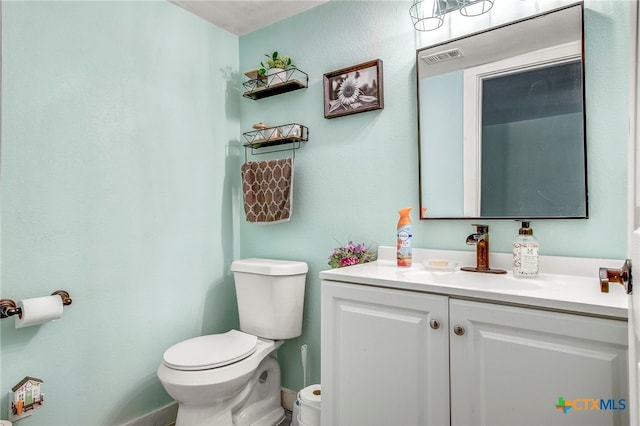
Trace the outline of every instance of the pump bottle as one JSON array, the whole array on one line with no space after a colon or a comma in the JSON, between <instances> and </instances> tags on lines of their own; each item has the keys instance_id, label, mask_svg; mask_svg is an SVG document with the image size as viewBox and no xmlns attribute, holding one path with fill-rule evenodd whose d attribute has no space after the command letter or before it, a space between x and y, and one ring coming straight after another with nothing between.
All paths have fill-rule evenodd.
<instances>
[{"instance_id":1,"label":"pump bottle","mask_svg":"<svg viewBox=\"0 0 640 426\"><path fill-rule=\"evenodd\" d=\"M514 277L523 278L530 278L537 277L539 272L539 245L537 239L533 236L533 232L528 221L521 221L522 224L518 234L513 243L513 273Z\"/></svg>"},{"instance_id":2,"label":"pump bottle","mask_svg":"<svg viewBox=\"0 0 640 426\"><path fill-rule=\"evenodd\" d=\"M412 228L410 214L411 207L407 207L402 209L398 212L400 216L397 226L397 265L404 267L412 265Z\"/></svg>"}]
</instances>

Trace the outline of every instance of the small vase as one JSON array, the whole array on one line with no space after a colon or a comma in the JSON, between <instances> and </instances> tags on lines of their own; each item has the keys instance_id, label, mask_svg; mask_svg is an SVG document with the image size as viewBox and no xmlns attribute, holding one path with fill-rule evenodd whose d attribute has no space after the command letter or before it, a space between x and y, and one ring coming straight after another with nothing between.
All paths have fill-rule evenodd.
<instances>
[{"instance_id":1,"label":"small vase","mask_svg":"<svg viewBox=\"0 0 640 426\"><path fill-rule=\"evenodd\" d=\"M286 81L286 74L284 69L280 68L270 68L267 72L268 77L267 84L268 85L270 86L274 84L283 83Z\"/></svg>"}]
</instances>

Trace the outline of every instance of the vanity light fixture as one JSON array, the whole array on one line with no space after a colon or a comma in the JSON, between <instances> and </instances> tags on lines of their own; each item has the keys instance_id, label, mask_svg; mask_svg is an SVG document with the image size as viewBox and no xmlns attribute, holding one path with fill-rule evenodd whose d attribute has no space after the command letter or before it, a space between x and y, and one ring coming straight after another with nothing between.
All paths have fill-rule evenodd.
<instances>
[{"instance_id":1,"label":"vanity light fixture","mask_svg":"<svg viewBox=\"0 0 640 426\"><path fill-rule=\"evenodd\" d=\"M444 17L447 13L458 10L464 16L469 17L478 16L487 12L493 7L494 0L413 0L409 12L415 29L419 31L430 31L439 28L444 22Z\"/></svg>"}]
</instances>

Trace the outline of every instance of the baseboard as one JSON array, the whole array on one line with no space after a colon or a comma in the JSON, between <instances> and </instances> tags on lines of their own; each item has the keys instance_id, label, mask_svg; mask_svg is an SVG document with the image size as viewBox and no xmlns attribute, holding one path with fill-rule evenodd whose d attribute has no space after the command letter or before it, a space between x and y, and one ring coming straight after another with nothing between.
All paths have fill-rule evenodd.
<instances>
[{"instance_id":1,"label":"baseboard","mask_svg":"<svg viewBox=\"0 0 640 426\"><path fill-rule=\"evenodd\" d=\"M132 420L125 424L120 426L169 426L175 424L177 414L178 406L177 402L173 402L152 412Z\"/></svg>"},{"instance_id":2,"label":"baseboard","mask_svg":"<svg viewBox=\"0 0 640 426\"><path fill-rule=\"evenodd\" d=\"M286 410L293 411L293 406L297 398L297 392L294 391L283 387L281 389L281 401L282 405Z\"/></svg>"},{"instance_id":3,"label":"baseboard","mask_svg":"<svg viewBox=\"0 0 640 426\"><path fill-rule=\"evenodd\" d=\"M150 413L130 421L120 426L168 426L174 424L176 419L178 406L177 402L173 402ZM286 388L281 388L281 395L282 405L286 410L293 411L293 406L297 397L297 392Z\"/></svg>"}]
</instances>

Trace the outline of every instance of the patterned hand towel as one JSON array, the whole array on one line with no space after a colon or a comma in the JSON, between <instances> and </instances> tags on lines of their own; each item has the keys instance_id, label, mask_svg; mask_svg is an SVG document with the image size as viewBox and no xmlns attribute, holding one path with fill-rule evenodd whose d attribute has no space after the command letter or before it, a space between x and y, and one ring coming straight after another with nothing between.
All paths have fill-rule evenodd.
<instances>
[{"instance_id":1,"label":"patterned hand towel","mask_svg":"<svg viewBox=\"0 0 640 426\"><path fill-rule=\"evenodd\" d=\"M244 200L244 208L247 221L255 223L275 223L289 220L292 208L293 178L293 158L284 158L273 160L254 162L247 162L242 165L241 169Z\"/></svg>"}]
</instances>

